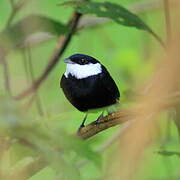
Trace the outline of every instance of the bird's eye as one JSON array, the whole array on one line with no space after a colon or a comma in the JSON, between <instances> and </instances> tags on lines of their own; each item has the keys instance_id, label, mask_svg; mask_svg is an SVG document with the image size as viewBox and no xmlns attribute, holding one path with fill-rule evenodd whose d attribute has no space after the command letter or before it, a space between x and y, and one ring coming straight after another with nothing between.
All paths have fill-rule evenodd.
<instances>
[{"instance_id":1,"label":"bird's eye","mask_svg":"<svg viewBox=\"0 0 180 180\"><path fill-rule=\"evenodd\" d=\"M87 59L83 59L81 60L82 64L84 64L88 63Z\"/></svg>"}]
</instances>

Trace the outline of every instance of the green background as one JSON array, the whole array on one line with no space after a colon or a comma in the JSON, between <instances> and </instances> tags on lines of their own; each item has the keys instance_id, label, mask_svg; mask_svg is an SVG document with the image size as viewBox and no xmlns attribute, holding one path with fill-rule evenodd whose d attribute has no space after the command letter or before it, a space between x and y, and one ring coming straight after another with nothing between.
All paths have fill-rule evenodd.
<instances>
[{"instance_id":1,"label":"green background","mask_svg":"<svg viewBox=\"0 0 180 180\"><path fill-rule=\"evenodd\" d=\"M61 59L69 56L75 53L81 53L90 55L98 59L101 63L105 65L111 74L119 88L121 93L121 97L120 102L122 107L128 106L128 97L131 92L138 94L136 87L144 82L153 73L153 65L157 63L152 60L156 54L164 52L157 41L151 35L144 31L119 25L112 21L105 24L90 28L86 28L76 33L65 53L38 91L38 95L40 98L43 115L39 115L37 108L36 103L25 113L27 117L34 119L40 126L44 126L50 131L59 131L60 141L66 134L70 135L76 132L84 116L84 114L75 109L67 100L59 86L59 82L62 75L65 71L65 65ZM167 137L165 131L166 124L161 122L161 135L158 139L146 153L146 159L141 170L137 175L137 179L149 180L170 179L180 179L179 166L180 168L180 158L176 155L168 156L164 156L157 153L162 147L164 143L169 151L178 151L179 145L176 127L171 124L171 137ZM35 1L31 0L22 10L12 22L14 23L26 16L30 14L41 14L61 22L66 23L73 12L73 8L66 8L57 4L61 2L60 0L41 0ZM7 58L10 67L11 83L14 96L29 86L26 80L26 76L23 64L23 57L21 51L11 51ZM56 45L57 37L51 40L36 46L31 49L31 55L35 77L38 77L44 69ZM92 156L91 160L81 168L77 168L80 173L82 179L98 179L103 177L108 157L112 156L116 146L116 142L103 152L96 155L101 157L102 169L95 165L96 156ZM159 36L165 39L165 24L163 10L153 10L138 14ZM104 131L86 142L91 150L94 151L109 138L115 134L120 126ZM56 178L54 165L50 165L30 178L30 180L47 180ZM15 162L21 159L33 156L33 154L27 147L16 146L12 147L12 159ZM3 30L11 10L10 6L7 0L0 0L0 30ZM87 146L78 145L85 148L79 152L87 151L85 157L77 156L72 152L69 151L62 157L71 165L85 159L88 154ZM130 0L110 0L127 8L134 3L139 3L144 1ZM77 179L71 171L75 171L68 167L66 173L65 166L62 170L65 174L69 173L68 179ZM99 113L89 115L87 124L93 121L98 117ZM3 84L3 72L0 66L0 83ZM4 87L0 85L0 94L6 94ZM20 106L27 101L25 100L18 102L16 106ZM162 114L162 121L167 120L167 116ZM71 144L73 140L65 139L65 142ZM104 2L99 0L98 2Z\"/></svg>"}]
</instances>

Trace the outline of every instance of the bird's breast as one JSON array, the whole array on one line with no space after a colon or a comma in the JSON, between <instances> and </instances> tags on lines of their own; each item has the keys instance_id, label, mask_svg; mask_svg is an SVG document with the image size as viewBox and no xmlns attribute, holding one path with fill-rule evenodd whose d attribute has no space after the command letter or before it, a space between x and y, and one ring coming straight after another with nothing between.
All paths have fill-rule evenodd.
<instances>
[{"instance_id":1,"label":"bird's breast","mask_svg":"<svg viewBox=\"0 0 180 180\"><path fill-rule=\"evenodd\" d=\"M76 97L80 96L78 97L88 96L93 93L94 93L95 90L98 86L98 76L91 76L87 78L80 79L72 78L74 79L69 79L69 86L72 91L72 92Z\"/></svg>"},{"instance_id":2,"label":"bird's breast","mask_svg":"<svg viewBox=\"0 0 180 180\"><path fill-rule=\"evenodd\" d=\"M77 79L84 79L89 77L92 76L100 74L102 71L101 64L99 63L97 63L93 64L91 63L86 65L72 64L67 64L66 71L64 74L67 79L69 76L73 76Z\"/></svg>"}]
</instances>

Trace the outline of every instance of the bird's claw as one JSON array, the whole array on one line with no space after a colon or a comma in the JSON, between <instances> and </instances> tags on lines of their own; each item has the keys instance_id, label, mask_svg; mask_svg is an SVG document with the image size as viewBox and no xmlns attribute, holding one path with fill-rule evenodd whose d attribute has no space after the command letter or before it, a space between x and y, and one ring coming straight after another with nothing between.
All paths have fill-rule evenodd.
<instances>
[{"instance_id":1,"label":"bird's claw","mask_svg":"<svg viewBox=\"0 0 180 180\"><path fill-rule=\"evenodd\" d=\"M101 114L95 122L96 125L98 125L100 121L103 117L103 114Z\"/></svg>"},{"instance_id":2,"label":"bird's claw","mask_svg":"<svg viewBox=\"0 0 180 180\"><path fill-rule=\"evenodd\" d=\"M81 125L78 129L77 131L77 135L79 135L82 128L86 126L85 125Z\"/></svg>"}]
</instances>

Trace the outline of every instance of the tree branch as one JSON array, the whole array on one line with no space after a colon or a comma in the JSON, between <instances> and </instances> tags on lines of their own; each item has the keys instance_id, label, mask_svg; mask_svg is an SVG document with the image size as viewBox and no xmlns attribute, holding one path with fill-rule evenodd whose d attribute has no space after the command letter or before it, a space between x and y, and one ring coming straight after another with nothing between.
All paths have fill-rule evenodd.
<instances>
[{"instance_id":1,"label":"tree branch","mask_svg":"<svg viewBox=\"0 0 180 180\"><path fill-rule=\"evenodd\" d=\"M79 130L81 131L78 131L78 136L83 139L88 139L104 130L105 130L112 127L126 122L131 120L132 122L136 116L137 112L143 112L143 108L148 108L148 105L146 104L142 104L138 106L137 105L135 109L124 109L106 116L101 119L100 120L98 124L97 123L96 121L95 121L84 127ZM180 103L180 92L176 92L172 94L165 98L163 102L161 101L160 103L157 99L157 107L159 107L159 109L157 110L161 111L174 106Z\"/></svg>"},{"instance_id":2,"label":"tree branch","mask_svg":"<svg viewBox=\"0 0 180 180\"><path fill-rule=\"evenodd\" d=\"M123 123L128 121L132 119L133 115L133 113L129 110L128 110L124 109L126 110L121 110L119 111L106 116L99 120L98 125L96 121L95 121L84 127L80 129L79 133L78 131L78 136L79 136L83 139L87 139L95 135L104 130L109 128Z\"/></svg>"},{"instance_id":3,"label":"tree branch","mask_svg":"<svg viewBox=\"0 0 180 180\"><path fill-rule=\"evenodd\" d=\"M12 11L7 21L6 26L6 27L10 27L9 26L19 11L28 1L29 0L20 0L15 4L13 0L10 0L10 4L11 4Z\"/></svg>"}]
</instances>

